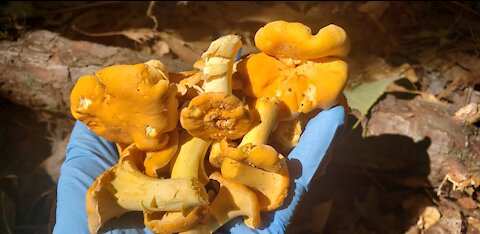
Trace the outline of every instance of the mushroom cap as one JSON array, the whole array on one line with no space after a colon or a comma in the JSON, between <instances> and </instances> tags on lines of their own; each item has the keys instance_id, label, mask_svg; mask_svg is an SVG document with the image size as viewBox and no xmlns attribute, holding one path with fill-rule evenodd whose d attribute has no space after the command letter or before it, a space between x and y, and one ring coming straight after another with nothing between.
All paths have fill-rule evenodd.
<instances>
[{"instance_id":1,"label":"mushroom cap","mask_svg":"<svg viewBox=\"0 0 480 234\"><path fill-rule=\"evenodd\" d=\"M116 143L116 147L119 154L121 155L124 149L125 149L130 145L121 143Z\"/></svg>"},{"instance_id":2,"label":"mushroom cap","mask_svg":"<svg viewBox=\"0 0 480 234\"><path fill-rule=\"evenodd\" d=\"M321 110L317 109L312 111L308 113L301 113L295 118L291 120L279 121L277 125L273 131L267 143L272 146L280 153L284 155L288 155L293 148L298 144L300 137L303 132L308 121L317 115Z\"/></svg>"},{"instance_id":3,"label":"mushroom cap","mask_svg":"<svg viewBox=\"0 0 480 234\"><path fill-rule=\"evenodd\" d=\"M141 153L137 153L135 145L131 144L130 146L125 147L120 156L120 162L109 169L97 177L93 184L88 188L86 195L86 206L88 221L88 225L90 233L97 233L100 228L107 222L112 219L120 216L130 211L129 209L124 207L118 203L117 199L111 189L112 183L116 177L116 173L120 170L119 167L123 167L134 170L138 170L141 168L141 163L143 160L143 156Z\"/></svg>"},{"instance_id":4,"label":"mushroom cap","mask_svg":"<svg viewBox=\"0 0 480 234\"><path fill-rule=\"evenodd\" d=\"M237 148L229 147L227 142L222 140L220 144L221 149L225 157L228 157L235 160L240 161L252 166L268 171L273 172L277 172L282 167L281 162L282 160L279 153L272 147L268 145L262 144L258 145L254 145L250 143L242 145Z\"/></svg>"},{"instance_id":5,"label":"mushroom cap","mask_svg":"<svg viewBox=\"0 0 480 234\"><path fill-rule=\"evenodd\" d=\"M204 139L221 139L225 138L232 139L237 139L243 136L249 130L251 123L251 116L247 106L242 103L242 101L235 96L224 93L206 93L193 98L188 106L181 111L180 118L180 122L183 128L187 130L192 136Z\"/></svg>"},{"instance_id":6,"label":"mushroom cap","mask_svg":"<svg viewBox=\"0 0 480 234\"><path fill-rule=\"evenodd\" d=\"M234 218L239 216L243 216L245 217L244 221L247 226L251 228L258 228L261 222L260 215L259 204L256 196L251 190L244 186L224 178L219 172L215 172L210 175L210 178L219 182L221 186L216 198L212 202L210 206L210 210L217 220L222 225Z\"/></svg>"},{"instance_id":7,"label":"mushroom cap","mask_svg":"<svg viewBox=\"0 0 480 234\"><path fill-rule=\"evenodd\" d=\"M258 30L255 36L255 41L256 47L266 54L279 58L288 58L306 60L330 56L344 57L349 53L350 47L350 42L345 32L341 27L331 24L320 29L316 35L312 35L310 28L300 23L281 21L275 21L267 24Z\"/></svg>"},{"instance_id":8,"label":"mushroom cap","mask_svg":"<svg viewBox=\"0 0 480 234\"><path fill-rule=\"evenodd\" d=\"M83 76L77 82L71 93L71 111L73 116L84 123L93 131L100 136L110 141L126 144L134 143L143 151L157 151L167 144L170 132L176 127L178 119L178 102L175 96L177 87L169 82L168 75L164 66L160 61L153 60L146 63L131 65L116 65L105 68L92 75Z\"/></svg>"},{"instance_id":9,"label":"mushroom cap","mask_svg":"<svg viewBox=\"0 0 480 234\"><path fill-rule=\"evenodd\" d=\"M86 209L88 220L88 226L90 233L97 233L102 226L110 220L116 217L118 217L130 211L118 204L113 194L111 194L109 190L105 189L104 184L110 183L114 176L112 171L116 168L112 168L99 176L89 188L86 194Z\"/></svg>"},{"instance_id":10,"label":"mushroom cap","mask_svg":"<svg viewBox=\"0 0 480 234\"><path fill-rule=\"evenodd\" d=\"M318 108L327 109L336 104L338 98L341 94L346 83L348 66L343 60L331 58L318 59L292 66L288 65L281 61L264 53L258 53L250 56L240 62L237 67L238 72L236 73L244 82L244 90L246 95L255 98L277 96L280 101L280 107L278 120L292 119L300 113L307 113Z\"/></svg>"}]
</instances>

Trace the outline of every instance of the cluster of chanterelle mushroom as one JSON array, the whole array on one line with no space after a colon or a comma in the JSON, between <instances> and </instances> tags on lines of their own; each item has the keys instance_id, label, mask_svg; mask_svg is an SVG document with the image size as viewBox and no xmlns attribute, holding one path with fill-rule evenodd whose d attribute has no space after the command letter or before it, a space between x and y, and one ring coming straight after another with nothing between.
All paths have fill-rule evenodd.
<instances>
[{"instance_id":1,"label":"cluster of chanterelle mushroom","mask_svg":"<svg viewBox=\"0 0 480 234\"><path fill-rule=\"evenodd\" d=\"M304 24L275 21L264 26L255 34L255 44L262 53L252 54L236 62L235 57L242 45L240 36L228 35L213 41L208 49L193 66L194 70L171 74L160 61L155 60L133 65L116 65L105 68L92 75L83 76L77 82L71 94L71 111L74 117L84 123L99 136L116 143L120 153L119 162L97 178L86 194L86 207L90 233L96 233L108 221L131 211L140 211L144 213L144 223L151 230L158 233L186 232L191 233L212 233L233 218L242 216L246 225L253 229L259 228L261 224L260 212L271 212L281 207L287 195L290 181L285 155L295 146L307 121L317 113L338 103L347 78L347 65L341 58L346 56L351 48L344 29L334 25L325 26L315 36Z\"/></svg>"}]
</instances>

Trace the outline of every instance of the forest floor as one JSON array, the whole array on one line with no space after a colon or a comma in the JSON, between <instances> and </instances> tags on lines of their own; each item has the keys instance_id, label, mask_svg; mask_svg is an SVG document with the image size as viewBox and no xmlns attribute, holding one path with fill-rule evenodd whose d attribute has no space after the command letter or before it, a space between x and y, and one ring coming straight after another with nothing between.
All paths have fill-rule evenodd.
<instances>
[{"instance_id":1,"label":"forest floor","mask_svg":"<svg viewBox=\"0 0 480 234\"><path fill-rule=\"evenodd\" d=\"M244 55L257 52L253 39L256 31L266 23L277 20L300 22L308 26L316 33L321 28L332 23L343 27L351 39L352 49L346 61L349 65L349 79L345 94L351 109L345 129L337 143L325 172L317 175L309 191L303 199L288 232L296 233L480 233L480 23L480 3L472 2L201 2L180 1L176 2L74 2L0 2L0 43L15 43L36 30L48 30L72 41L81 41L131 49L136 53L189 65L196 61L214 38L233 33L242 37ZM10 84L16 77L6 78L11 67L5 68L9 57L1 57L0 70L5 74L0 77L0 227L0 233L49 233L54 222L56 183L68 136L74 121L65 105L51 106L21 99L32 90L30 86ZM35 91L31 96L42 96L41 92Z\"/></svg>"}]
</instances>

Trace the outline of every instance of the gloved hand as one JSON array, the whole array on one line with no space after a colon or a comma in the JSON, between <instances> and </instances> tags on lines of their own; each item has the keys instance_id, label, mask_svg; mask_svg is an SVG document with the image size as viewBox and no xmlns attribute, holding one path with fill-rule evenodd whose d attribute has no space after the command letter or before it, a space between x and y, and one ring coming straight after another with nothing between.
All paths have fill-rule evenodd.
<instances>
[{"instance_id":1,"label":"gloved hand","mask_svg":"<svg viewBox=\"0 0 480 234\"><path fill-rule=\"evenodd\" d=\"M85 204L85 195L88 188L94 181L96 177L118 162L118 153L115 145L99 137L88 129L83 123L77 121L71 135L67 148L66 159L62 167L57 190L56 224L54 228L54 233L88 233L87 218ZM252 230L243 224L242 218L235 219L223 226L218 232L242 233L284 233L291 220L295 209L302 196L308 189L310 182L321 162L327 153L337 132L343 126L345 115L343 106L338 106L321 112L308 123L305 130L300 139L299 143L288 156L288 164L292 180L289 190L289 194L281 208L272 212L262 214L262 227L256 230ZM111 222L104 230L111 230L106 233L153 233L144 227L142 217L130 218L125 217Z\"/></svg>"}]
</instances>

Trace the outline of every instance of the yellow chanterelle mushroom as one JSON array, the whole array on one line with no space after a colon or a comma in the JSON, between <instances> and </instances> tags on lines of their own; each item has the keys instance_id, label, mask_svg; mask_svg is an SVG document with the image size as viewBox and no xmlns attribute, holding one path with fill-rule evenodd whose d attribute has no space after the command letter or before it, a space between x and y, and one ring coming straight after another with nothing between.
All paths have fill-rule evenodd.
<instances>
[{"instance_id":1,"label":"yellow chanterelle mushroom","mask_svg":"<svg viewBox=\"0 0 480 234\"><path fill-rule=\"evenodd\" d=\"M152 60L145 63L133 65L117 65L105 68L92 75L83 76L77 82L71 93L71 111L74 117L84 123L93 131L100 136L110 141L129 145L134 142L140 150L153 151L160 150L168 144L170 133L176 127L178 120L178 102L175 96L176 92L176 86L170 83L165 66L159 60Z\"/></svg>"}]
</instances>

